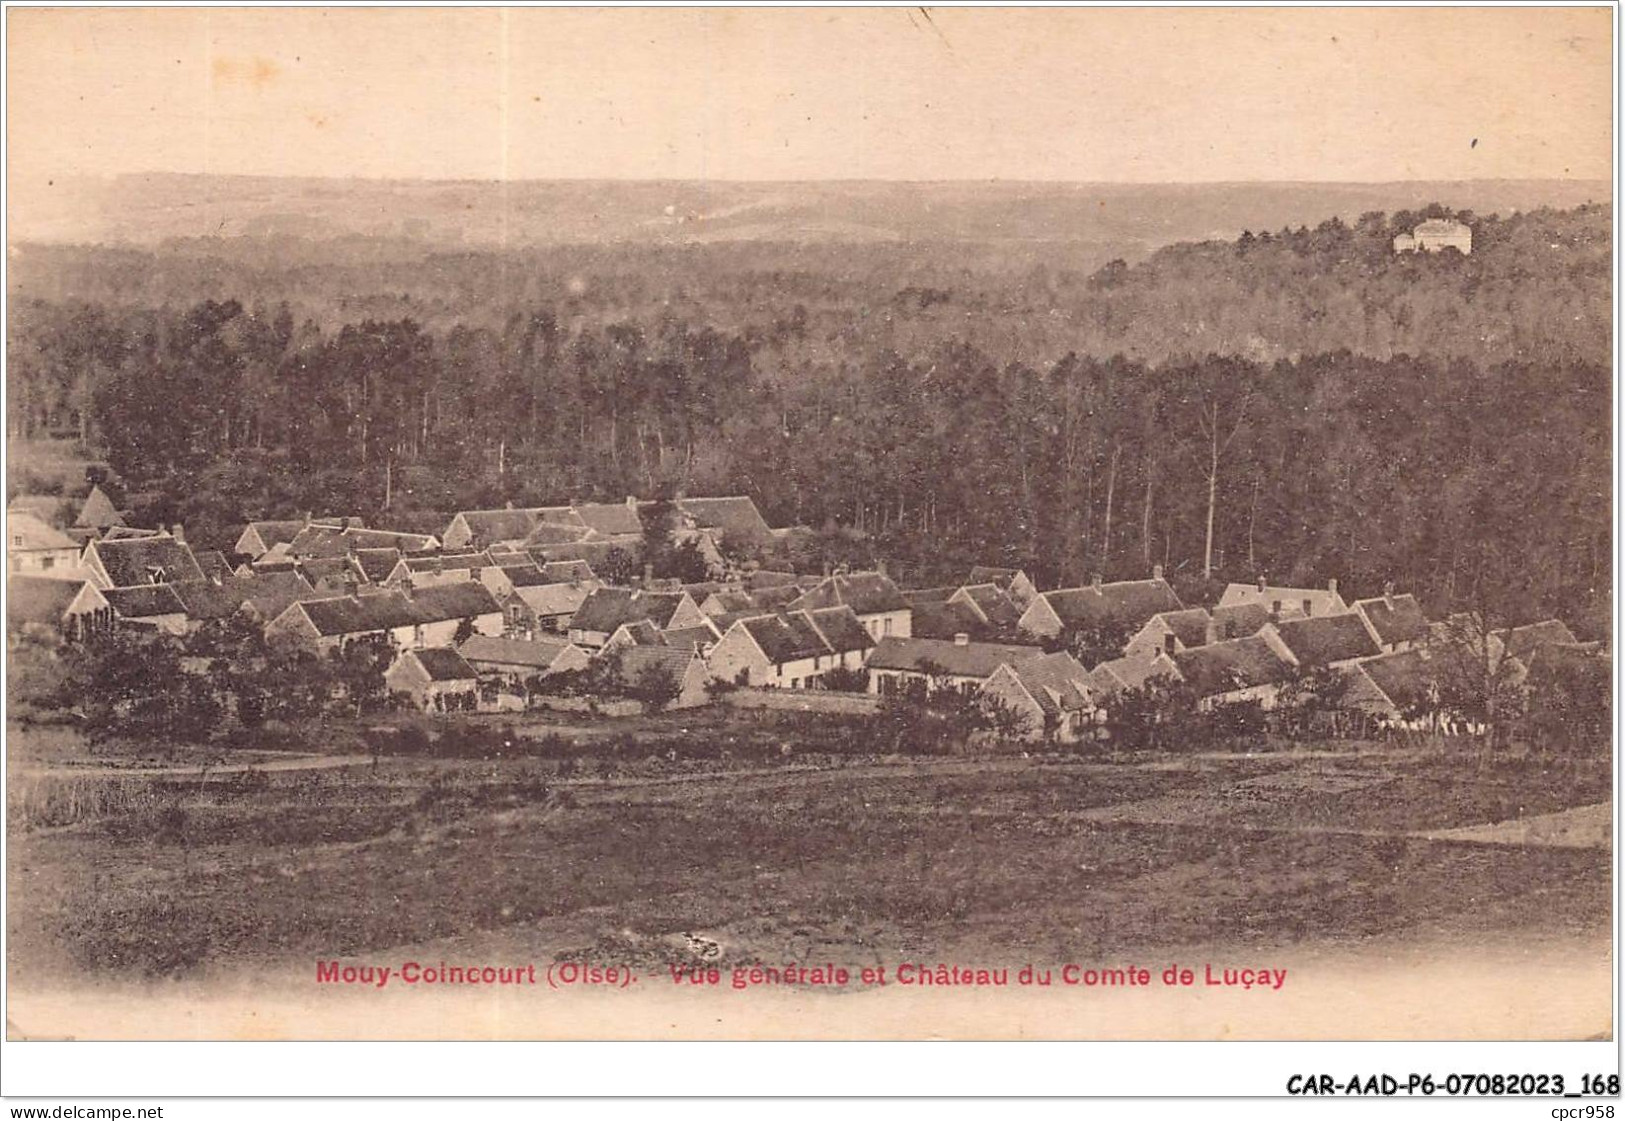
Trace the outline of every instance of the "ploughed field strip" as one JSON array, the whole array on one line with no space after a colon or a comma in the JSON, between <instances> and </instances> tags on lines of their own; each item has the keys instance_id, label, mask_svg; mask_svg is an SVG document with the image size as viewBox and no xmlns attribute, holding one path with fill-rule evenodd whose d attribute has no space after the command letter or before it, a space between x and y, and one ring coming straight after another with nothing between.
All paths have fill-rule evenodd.
<instances>
[{"instance_id":1,"label":"ploughed field strip","mask_svg":"<svg viewBox=\"0 0 1625 1121\"><path fill-rule=\"evenodd\" d=\"M1460 828L1427 834L1428 839L1516 845L1541 845L1608 850L1612 837L1612 804L1600 803L1531 817Z\"/></svg>"},{"instance_id":2,"label":"ploughed field strip","mask_svg":"<svg viewBox=\"0 0 1625 1121\"><path fill-rule=\"evenodd\" d=\"M1171 770L1097 764L975 768L857 768L621 786L548 782L521 766L407 764L198 784L45 828L12 828L12 963L23 977L56 964L113 976L191 975L437 943L463 946L490 937L518 939L538 956L661 957L681 932L707 931L732 961L823 952L846 945L853 956L955 955L966 960L1079 960L1079 955L1140 954L1155 946L1333 941L1410 931L1523 929L1557 920L1577 934L1608 928L1608 853L1535 844L1462 844L1405 834L1496 821L1511 781L1372 772L1264 757ZM1412 826L1383 834L1382 823L1407 814ZM1523 791L1531 812L1550 808ZM1171 819L1149 820L1148 804Z\"/></svg>"}]
</instances>

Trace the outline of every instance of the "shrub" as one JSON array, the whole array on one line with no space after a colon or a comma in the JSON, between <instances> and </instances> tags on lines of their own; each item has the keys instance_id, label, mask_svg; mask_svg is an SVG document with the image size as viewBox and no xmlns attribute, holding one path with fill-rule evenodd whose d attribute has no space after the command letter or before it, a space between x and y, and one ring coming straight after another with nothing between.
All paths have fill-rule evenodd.
<instances>
[{"instance_id":1,"label":"shrub","mask_svg":"<svg viewBox=\"0 0 1625 1121\"><path fill-rule=\"evenodd\" d=\"M824 688L831 691L854 693L864 693L868 692L869 678L868 671L862 667L850 669L841 665L824 673L822 681Z\"/></svg>"}]
</instances>

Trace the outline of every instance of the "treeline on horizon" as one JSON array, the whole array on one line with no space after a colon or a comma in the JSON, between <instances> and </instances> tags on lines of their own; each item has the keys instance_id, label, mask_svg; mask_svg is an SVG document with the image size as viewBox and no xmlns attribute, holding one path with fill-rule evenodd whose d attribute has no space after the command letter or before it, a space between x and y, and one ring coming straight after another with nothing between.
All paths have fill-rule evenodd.
<instances>
[{"instance_id":1,"label":"treeline on horizon","mask_svg":"<svg viewBox=\"0 0 1625 1121\"><path fill-rule=\"evenodd\" d=\"M888 351L913 357L950 338L973 344L998 361L1048 365L1071 353L1107 358L1120 354L1152 365L1216 352L1265 362L1342 349L1381 359L1406 354L1494 363L1531 358L1610 362L1612 212L1606 204L1487 217L1460 212L1475 230L1473 254L1393 254L1392 238L1426 218L1456 213L1435 203L1426 208L1247 234L1239 240L1171 244L1135 264L1122 263L1128 247L1068 240L999 242L944 240L895 243L744 241L668 246L612 243L450 251L406 239L196 238L152 248L44 245L17 246L10 266L12 310L90 305L122 316L231 298L268 320L286 304L296 323L331 333L368 320L410 319L438 336L458 326L502 332L541 309L570 329L633 324L651 332L670 322L736 334L750 344L760 370L789 375Z\"/></svg>"},{"instance_id":2,"label":"treeline on horizon","mask_svg":"<svg viewBox=\"0 0 1625 1121\"><path fill-rule=\"evenodd\" d=\"M881 291L879 265L840 295L842 275L773 276L696 267L680 293L645 275L612 302L603 276L494 324L471 308L468 323L361 317L336 327L292 308L210 298L187 306L142 303L137 284L118 302L48 301L14 290L8 352L12 435L79 429L159 517L217 534L241 520L309 510L405 517L417 512L658 493L751 493L772 522L854 531L919 583L958 577L968 562L1020 564L1048 584L1137 575L1160 563L1179 578L1326 580L1369 595L1390 579L1443 610L1491 599L1508 619L1594 616L1611 586L1608 209L1586 208L1474 220L1474 254L1393 254L1388 239L1429 212L1166 248L1135 267L1114 263L1080 280L975 271ZM1053 320L1092 324L1069 350L1039 362L1004 342L1034 328L1064 336ZM1091 335L1139 343L1095 352ZM580 276L566 260L549 277Z\"/></svg>"}]
</instances>

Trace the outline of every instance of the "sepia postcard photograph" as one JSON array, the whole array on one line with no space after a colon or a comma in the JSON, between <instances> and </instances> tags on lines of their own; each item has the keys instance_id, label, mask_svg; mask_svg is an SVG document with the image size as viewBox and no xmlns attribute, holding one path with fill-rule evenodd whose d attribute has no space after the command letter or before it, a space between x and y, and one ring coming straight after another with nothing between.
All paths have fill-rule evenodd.
<instances>
[{"instance_id":1,"label":"sepia postcard photograph","mask_svg":"<svg viewBox=\"0 0 1625 1121\"><path fill-rule=\"evenodd\" d=\"M8 1041L1614 1041L1614 7L490 8L8 7L5 25L5 1034ZM1618 1095L1617 1069L1506 1069L1451 1094ZM1330 1076L1270 1092L1339 1093Z\"/></svg>"}]
</instances>

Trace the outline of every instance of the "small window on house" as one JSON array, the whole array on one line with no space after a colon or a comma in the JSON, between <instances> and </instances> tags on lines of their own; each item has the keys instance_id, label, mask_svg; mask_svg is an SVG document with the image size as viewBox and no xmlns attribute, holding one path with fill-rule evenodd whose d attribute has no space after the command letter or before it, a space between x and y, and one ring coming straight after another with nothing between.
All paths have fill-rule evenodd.
<instances>
[{"instance_id":1,"label":"small window on house","mask_svg":"<svg viewBox=\"0 0 1625 1121\"><path fill-rule=\"evenodd\" d=\"M55 558L50 556L45 556L41 558L41 569L49 569L53 567L55 562Z\"/></svg>"},{"instance_id":2,"label":"small window on house","mask_svg":"<svg viewBox=\"0 0 1625 1121\"><path fill-rule=\"evenodd\" d=\"M24 540L22 535L13 535L12 542L13 547L18 548L23 547Z\"/></svg>"},{"instance_id":3,"label":"small window on house","mask_svg":"<svg viewBox=\"0 0 1625 1121\"><path fill-rule=\"evenodd\" d=\"M888 636L892 634L893 620L888 616L884 621L884 634Z\"/></svg>"},{"instance_id":4,"label":"small window on house","mask_svg":"<svg viewBox=\"0 0 1625 1121\"><path fill-rule=\"evenodd\" d=\"M1282 602L1278 600L1273 601L1272 612L1277 615L1280 613L1282 606Z\"/></svg>"},{"instance_id":5,"label":"small window on house","mask_svg":"<svg viewBox=\"0 0 1625 1121\"><path fill-rule=\"evenodd\" d=\"M1303 613L1306 617L1312 615L1312 600L1306 598L1302 602Z\"/></svg>"}]
</instances>

